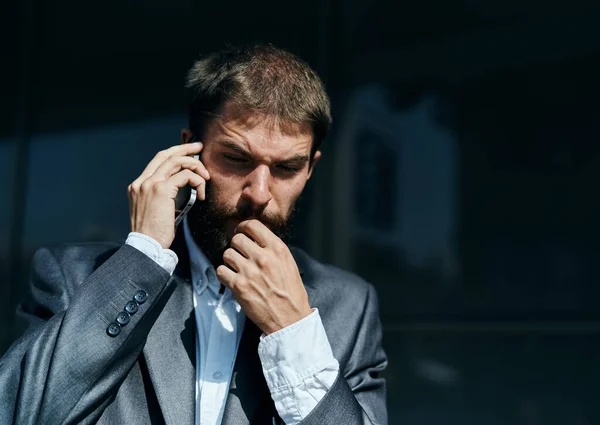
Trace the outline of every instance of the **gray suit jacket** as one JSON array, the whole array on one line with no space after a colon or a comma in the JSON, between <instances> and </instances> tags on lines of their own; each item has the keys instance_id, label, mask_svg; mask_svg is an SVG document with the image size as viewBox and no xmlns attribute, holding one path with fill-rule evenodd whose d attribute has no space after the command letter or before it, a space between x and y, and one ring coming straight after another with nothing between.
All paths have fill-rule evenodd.
<instances>
[{"instance_id":1,"label":"gray suit jacket","mask_svg":"<svg viewBox=\"0 0 600 425\"><path fill-rule=\"evenodd\" d=\"M195 408L195 330L188 258L182 236L178 233L173 248L181 259L172 277L143 253L127 245L109 244L82 244L40 249L34 257L29 296L17 312L31 323L27 331L0 360L0 424L148 424L193 425ZM384 380L379 376L387 361L381 343L381 328L374 288L355 275L318 263L301 250L292 249L312 306L319 309L334 355L340 364L340 374L332 387L302 425L331 425L387 424ZM282 423L271 399L262 371L257 351L261 331L248 320L241 339L222 425L270 425ZM148 293L148 298L116 337L108 336L107 327L140 288Z\"/></svg>"}]
</instances>

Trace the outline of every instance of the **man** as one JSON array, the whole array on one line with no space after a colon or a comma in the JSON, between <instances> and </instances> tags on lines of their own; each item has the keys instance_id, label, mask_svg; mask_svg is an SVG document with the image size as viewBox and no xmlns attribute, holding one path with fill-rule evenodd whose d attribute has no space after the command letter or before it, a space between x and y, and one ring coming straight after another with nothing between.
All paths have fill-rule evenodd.
<instances>
[{"instance_id":1,"label":"man","mask_svg":"<svg viewBox=\"0 0 600 425\"><path fill-rule=\"evenodd\" d=\"M319 146L331 124L329 100L317 75L299 58L269 45L227 49L196 62L187 76L190 93L189 128L182 130L182 144L158 153L129 188L131 231L125 244L80 244L39 250L34 257L30 297L19 310L31 326L0 361L0 424L200 424L204 425L339 424L386 424L384 380L379 376L387 361L381 346L381 329L374 289L358 277L312 260L307 254L284 243L287 224L293 208L320 157ZM174 228L175 198L179 189L187 185L197 188L199 199L179 228Z\"/></svg>"}]
</instances>

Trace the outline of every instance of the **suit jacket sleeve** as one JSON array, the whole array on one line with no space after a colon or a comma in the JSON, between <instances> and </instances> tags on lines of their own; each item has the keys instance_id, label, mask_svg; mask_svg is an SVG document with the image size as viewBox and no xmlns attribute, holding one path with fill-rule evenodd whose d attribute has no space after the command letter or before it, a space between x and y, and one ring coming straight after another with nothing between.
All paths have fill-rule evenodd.
<instances>
[{"instance_id":1,"label":"suit jacket sleeve","mask_svg":"<svg viewBox=\"0 0 600 425\"><path fill-rule=\"evenodd\" d=\"M300 424L304 425L386 425L387 419L385 381L380 375L387 365L387 358L382 347L382 331L379 316L377 297L374 288L369 285L364 309L358 325L356 340L349 360L345 366L340 365L340 373L333 385L324 397L314 409Z\"/></svg>"},{"instance_id":2,"label":"suit jacket sleeve","mask_svg":"<svg viewBox=\"0 0 600 425\"><path fill-rule=\"evenodd\" d=\"M143 348L147 335L174 288L175 282L168 273L141 252L125 244L91 274L73 272L74 264L93 263L96 258L85 248L77 247L53 251L44 248L35 253L30 284L31 297L20 311L31 324L27 331L0 360L0 424L74 424L95 422L115 394L115 389L125 377ZM107 332L108 324L115 321L117 315L138 290L145 290L148 297L117 337L110 337Z\"/></svg>"}]
</instances>

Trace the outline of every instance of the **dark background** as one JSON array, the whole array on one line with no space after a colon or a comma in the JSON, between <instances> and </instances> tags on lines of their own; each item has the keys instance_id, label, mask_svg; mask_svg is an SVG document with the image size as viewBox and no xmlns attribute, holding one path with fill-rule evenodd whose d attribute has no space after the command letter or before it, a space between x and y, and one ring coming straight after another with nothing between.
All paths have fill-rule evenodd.
<instances>
[{"instance_id":1,"label":"dark background","mask_svg":"<svg viewBox=\"0 0 600 425\"><path fill-rule=\"evenodd\" d=\"M295 241L319 259L356 272L374 284L379 292L384 331L384 345L391 361L387 374L390 424L524 424L600 424L598 401L600 374L599 259L600 101L600 7L589 1L558 2L502 0L342 1L338 0L194 2L190 0L111 0L100 2L25 0L3 4L0 19L1 59L0 144L0 354L23 330L13 315L26 283L31 256L42 244L125 238L128 232L127 187L157 151L179 142L179 130L187 123L183 79L193 60L230 42L270 41L303 57L322 75L332 99L335 128L323 147L324 156L301 201Z\"/></svg>"}]
</instances>

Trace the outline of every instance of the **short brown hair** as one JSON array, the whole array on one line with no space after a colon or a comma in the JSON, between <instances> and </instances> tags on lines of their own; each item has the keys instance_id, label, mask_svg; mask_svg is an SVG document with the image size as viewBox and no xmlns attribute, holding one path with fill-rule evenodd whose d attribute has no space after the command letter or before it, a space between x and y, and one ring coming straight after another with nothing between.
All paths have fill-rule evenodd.
<instances>
[{"instance_id":1,"label":"short brown hair","mask_svg":"<svg viewBox=\"0 0 600 425\"><path fill-rule=\"evenodd\" d=\"M233 103L245 110L272 116L283 122L298 124L310 124L313 134L312 157L327 134L331 124L330 102L320 78L310 66L295 55L270 45L250 45L237 47L231 46L196 61L188 73L186 84L189 94L189 126L195 136L201 138L208 122L212 118L219 115L226 103Z\"/></svg>"}]
</instances>

